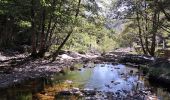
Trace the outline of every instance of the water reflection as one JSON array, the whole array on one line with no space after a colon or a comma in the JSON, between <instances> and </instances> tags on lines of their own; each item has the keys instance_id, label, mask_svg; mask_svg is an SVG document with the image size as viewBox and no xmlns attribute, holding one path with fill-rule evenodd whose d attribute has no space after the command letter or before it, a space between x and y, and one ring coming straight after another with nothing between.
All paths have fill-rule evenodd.
<instances>
[{"instance_id":1,"label":"water reflection","mask_svg":"<svg viewBox=\"0 0 170 100\"><path fill-rule=\"evenodd\" d=\"M77 87L81 89L92 89L98 91L118 93L118 92L123 96L128 95L128 93L136 92L137 90L141 90L148 89L152 88L147 79L142 76L140 76L137 69L129 67L127 67L124 65L98 64L94 66L96 67L89 67L85 68L81 67L84 66L80 64L77 66L76 64L76 67L81 68L81 70L70 71L68 68L64 73L57 73L52 77L49 79L43 79L35 80L28 82L25 86L25 84L21 86L7 89L1 93L0 98L0 100L13 100L10 98L16 98L16 100L32 100L34 96L38 96L40 98L38 99L49 98L54 98L54 97L58 100L58 98L60 99L69 98L77 98L75 97L64 97L66 96L55 97L57 93L63 90L69 90L70 88ZM162 100L169 100L170 96L168 92L163 90L162 88L158 88L154 87L152 91L154 93ZM93 64L88 64L93 66L95 65Z\"/></svg>"},{"instance_id":2,"label":"water reflection","mask_svg":"<svg viewBox=\"0 0 170 100\"><path fill-rule=\"evenodd\" d=\"M128 90L128 91L132 90L134 84L135 86L138 78L138 76L129 75L127 74L131 71L127 69L126 68L124 65L119 65L115 66L111 65L105 65L104 67L100 67L103 65L100 64L96 66L93 70L93 72L90 79L86 85L85 84L85 88L98 89L96 90L105 91L115 92L119 90Z\"/></svg>"}]
</instances>

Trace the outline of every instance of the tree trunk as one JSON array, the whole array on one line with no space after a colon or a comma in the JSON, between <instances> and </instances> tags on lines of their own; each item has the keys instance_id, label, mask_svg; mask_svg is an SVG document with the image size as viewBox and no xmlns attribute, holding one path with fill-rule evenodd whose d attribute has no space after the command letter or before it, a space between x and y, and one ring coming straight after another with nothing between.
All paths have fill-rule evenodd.
<instances>
[{"instance_id":1,"label":"tree trunk","mask_svg":"<svg viewBox=\"0 0 170 100\"><path fill-rule=\"evenodd\" d=\"M31 0L31 26L32 38L31 36L32 40L32 50L31 55L32 57L36 57L37 56L36 47L36 37L35 33L36 35L35 30L35 11L34 13L35 0Z\"/></svg>"},{"instance_id":2,"label":"tree trunk","mask_svg":"<svg viewBox=\"0 0 170 100\"><path fill-rule=\"evenodd\" d=\"M52 27L52 19L53 19L53 16L55 16L53 14L54 11L55 11L55 6L56 6L56 0L53 0L53 3L52 3L52 8L51 8L52 9L50 14L49 21L48 21L48 27L47 27L46 37L45 37L45 48L47 51L50 46L49 46L49 39L51 39L51 38L49 38L51 35L52 34L52 30L57 26L55 24L56 24L56 22L54 22L54 26ZM60 8L61 8L61 7ZM54 27L54 28L53 28Z\"/></svg>"},{"instance_id":3,"label":"tree trunk","mask_svg":"<svg viewBox=\"0 0 170 100\"><path fill-rule=\"evenodd\" d=\"M139 15L139 11L136 11L137 18L135 19L137 19L138 33L139 38L140 42L140 44L142 48L144 54L148 54L147 53L145 49L142 37L142 30L141 29Z\"/></svg>"},{"instance_id":4,"label":"tree trunk","mask_svg":"<svg viewBox=\"0 0 170 100\"><path fill-rule=\"evenodd\" d=\"M152 36L151 40L152 40L151 46L151 50L150 54L151 56L155 56L156 40L156 34L158 29L158 25L157 25L159 18L157 8L154 8L153 18L151 19L153 19L152 28L152 33L151 31ZM155 6L157 4L157 0L155 0L154 2Z\"/></svg>"},{"instance_id":5,"label":"tree trunk","mask_svg":"<svg viewBox=\"0 0 170 100\"><path fill-rule=\"evenodd\" d=\"M145 38L144 36L145 40L145 46L147 54L150 54L149 44L148 37L148 27L149 29L148 21L147 10L146 12L147 8L146 0L145 1L145 17L144 15L145 21Z\"/></svg>"},{"instance_id":6,"label":"tree trunk","mask_svg":"<svg viewBox=\"0 0 170 100\"><path fill-rule=\"evenodd\" d=\"M43 7L42 16L42 27L41 31L42 29L41 33L40 42L40 46L39 55L38 53L39 57L44 57L45 51L45 30L44 32L45 28L45 16L46 12L45 9L46 11L45 7Z\"/></svg>"},{"instance_id":7,"label":"tree trunk","mask_svg":"<svg viewBox=\"0 0 170 100\"><path fill-rule=\"evenodd\" d=\"M73 31L73 29L71 29L71 30L68 34L64 40L60 45L55 53L53 53L53 62L55 60L59 53L59 52L63 47L69 38Z\"/></svg>"}]
</instances>

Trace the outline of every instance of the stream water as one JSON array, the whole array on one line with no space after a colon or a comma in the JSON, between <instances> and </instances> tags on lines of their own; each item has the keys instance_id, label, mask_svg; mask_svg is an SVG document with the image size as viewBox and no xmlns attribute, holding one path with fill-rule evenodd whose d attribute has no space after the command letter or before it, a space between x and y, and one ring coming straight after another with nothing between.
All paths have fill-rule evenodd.
<instances>
[{"instance_id":1,"label":"stream water","mask_svg":"<svg viewBox=\"0 0 170 100\"><path fill-rule=\"evenodd\" d=\"M62 72L58 73L47 79L42 78L34 80L31 80L23 85L16 86L5 90L1 91L0 100L30 100L34 99L51 100L55 99L56 100L147 100L155 98L157 98L153 100L170 100L170 93L163 88L155 87L149 84L148 80L142 74L138 69L129 67L126 66L121 64L117 65L107 64L98 64L88 63L85 68L81 67L84 65L79 64L75 65L75 69L71 72L69 68Z\"/></svg>"}]
</instances>

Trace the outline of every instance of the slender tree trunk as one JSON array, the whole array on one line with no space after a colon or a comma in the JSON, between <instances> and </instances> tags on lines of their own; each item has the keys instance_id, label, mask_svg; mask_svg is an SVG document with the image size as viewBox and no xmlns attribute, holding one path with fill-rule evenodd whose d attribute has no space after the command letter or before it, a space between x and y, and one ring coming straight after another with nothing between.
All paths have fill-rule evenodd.
<instances>
[{"instance_id":1,"label":"slender tree trunk","mask_svg":"<svg viewBox=\"0 0 170 100\"><path fill-rule=\"evenodd\" d=\"M49 35L47 41L46 45L47 43L46 48L48 50L52 43L52 37L54 33L53 31L55 30L57 23L56 21L50 30L49 33Z\"/></svg>"},{"instance_id":2,"label":"slender tree trunk","mask_svg":"<svg viewBox=\"0 0 170 100\"><path fill-rule=\"evenodd\" d=\"M42 16L42 28L40 40L40 44L39 57L44 57L45 51L45 19L46 13L45 9L46 11L45 7L43 7Z\"/></svg>"},{"instance_id":3,"label":"slender tree trunk","mask_svg":"<svg viewBox=\"0 0 170 100\"><path fill-rule=\"evenodd\" d=\"M54 24L52 25L53 24L49 25L51 24L48 25L52 28L48 28L47 32L47 36L46 39L47 37L46 44L46 49L47 51L52 44L52 37L54 33L54 31L58 23L58 19L54 19ZM57 11L61 12L62 2L61 0L59 2L59 10ZM54 5L55 7L56 1L54 0L53 3L54 4L52 9L54 10L55 9ZM52 13L51 15L51 19L50 17L52 23ZM59 14L61 15L57 18L59 18L63 15ZM49 22L50 24L50 19Z\"/></svg>"},{"instance_id":4,"label":"slender tree trunk","mask_svg":"<svg viewBox=\"0 0 170 100\"><path fill-rule=\"evenodd\" d=\"M45 49L48 50L49 46L48 40L49 42L48 38L49 40L49 36L51 36L51 32L53 32L50 30L53 30L56 26L55 25L54 23L54 28L52 26L52 29L51 29L53 16L55 16L53 14L54 10L55 12L56 0L53 0L52 8L50 9L52 9L50 15L48 23L47 31L45 39ZM57 22L53 22L55 23Z\"/></svg>"},{"instance_id":5,"label":"slender tree trunk","mask_svg":"<svg viewBox=\"0 0 170 100\"><path fill-rule=\"evenodd\" d=\"M156 40L156 34L158 29L158 25L157 25L159 18L157 8L154 8L153 18L151 19L153 19L152 26L152 33L151 31L152 36L151 40L152 40L151 46L151 50L150 54L151 56L155 56ZM154 0L154 4L156 5L157 4L157 0Z\"/></svg>"},{"instance_id":6,"label":"slender tree trunk","mask_svg":"<svg viewBox=\"0 0 170 100\"><path fill-rule=\"evenodd\" d=\"M32 37L31 35L32 41L32 50L31 55L32 57L36 57L37 56L36 47L36 39L35 26L35 13L34 9L35 5L35 0L31 0L31 29L32 35L31 33Z\"/></svg>"},{"instance_id":7,"label":"slender tree trunk","mask_svg":"<svg viewBox=\"0 0 170 100\"><path fill-rule=\"evenodd\" d=\"M55 53L53 53L53 62L55 60L59 53L59 52L65 44L69 38L73 31L73 29L71 29L71 30L68 34L64 40L60 45Z\"/></svg>"},{"instance_id":8,"label":"slender tree trunk","mask_svg":"<svg viewBox=\"0 0 170 100\"><path fill-rule=\"evenodd\" d=\"M147 54L150 54L149 44L148 37L149 36L145 36L145 46Z\"/></svg>"},{"instance_id":9,"label":"slender tree trunk","mask_svg":"<svg viewBox=\"0 0 170 100\"><path fill-rule=\"evenodd\" d=\"M45 39L45 47L47 51L48 41L48 40L51 28L52 20L52 15L50 13L50 18L48 24L47 31Z\"/></svg>"},{"instance_id":10,"label":"slender tree trunk","mask_svg":"<svg viewBox=\"0 0 170 100\"><path fill-rule=\"evenodd\" d=\"M142 37L142 32L140 24L139 13L139 11L136 12L137 18L135 19L137 19L138 33L139 38L140 42L140 44L142 48L144 54L148 54L147 53L145 49Z\"/></svg>"},{"instance_id":11,"label":"slender tree trunk","mask_svg":"<svg viewBox=\"0 0 170 100\"><path fill-rule=\"evenodd\" d=\"M147 54L149 53L150 54L149 44L148 39L148 26L149 28L148 22L148 18L146 8L147 10L146 0L145 1L145 17L144 15L145 19L145 38L144 36L145 40L145 46Z\"/></svg>"}]
</instances>

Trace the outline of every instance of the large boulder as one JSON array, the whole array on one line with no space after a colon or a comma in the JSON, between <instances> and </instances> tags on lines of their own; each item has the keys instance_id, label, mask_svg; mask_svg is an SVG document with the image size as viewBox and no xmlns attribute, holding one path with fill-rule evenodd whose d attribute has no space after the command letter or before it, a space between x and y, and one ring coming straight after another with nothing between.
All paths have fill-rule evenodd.
<instances>
[{"instance_id":1,"label":"large boulder","mask_svg":"<svg viewBox=\"0 0 170 100\"><path fill-rule=\"evenodd\" d=\"M124 56L123 54L121 58L120 56L119 62L122 63L129 63L142 64L149 64L153 62L154 60L154 58L150 56L142 55L126 54Z\"/></svg>"}]
</instances>

